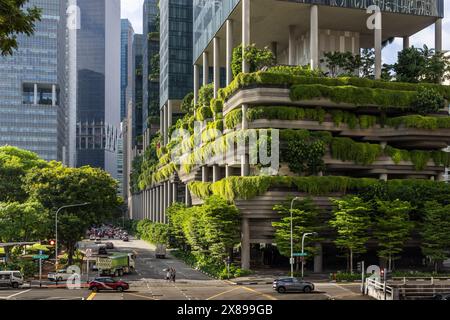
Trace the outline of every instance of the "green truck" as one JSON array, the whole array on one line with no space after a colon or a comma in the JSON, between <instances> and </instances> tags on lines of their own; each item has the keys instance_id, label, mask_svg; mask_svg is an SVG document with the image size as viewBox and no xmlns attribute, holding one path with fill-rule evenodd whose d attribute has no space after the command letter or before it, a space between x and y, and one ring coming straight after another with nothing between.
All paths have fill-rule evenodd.
<instances>
[{"instance_id":1,"label":"green truck","mask_svg":"<svg viewBox=\"0 0 450 320\"><path fill-rule=\"evenodd\" d=\"M112 253L111 255L107 256L98 257L96 266L100 275L105 276L110 276L119 277L125 275L123 274L128 274L134 271L135 267L135 255L132 253Z\"/></svg>"}]
</instances>

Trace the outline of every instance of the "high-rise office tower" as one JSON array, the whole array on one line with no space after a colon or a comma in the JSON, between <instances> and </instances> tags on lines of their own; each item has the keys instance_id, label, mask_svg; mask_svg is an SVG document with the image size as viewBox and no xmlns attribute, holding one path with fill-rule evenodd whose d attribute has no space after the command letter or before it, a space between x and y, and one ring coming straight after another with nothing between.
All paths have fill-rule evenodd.
<instances>
[{"instance_id":1,"label":"high-rise office tower","mask_svg":"<svg viewBox=\"0 0 450 320\"><path fill-rule=\"evenodd\" d=\"M160 29L161 33L160 46L160 107L161 131L164 137L164 145L168 140L168 131L170 127L174 122L174 117L181 112L180 108L181 102L185 95L193 90L193 82L192 78L193 68L192 64L193 44L193 37L192 33L193 25L193 8L192 1L188 0L168 0L160 3L161 20Z\"/></svg>"},{"instance_id":2,"label":"high-rise office tower","mask_svg":"<svg viewBox=\"0 0 450 320\"><path fill-rule=\"evenodd\" d=\"M121 121L126 117L126 111L128 103L133 99L134 88L133 87L134 82L133 79L134 74L133 65L133 61L134 57L133 48L134 30L129 20L127 19L122 19L121 22Z\"/></svg>"},{"instance_id":3,"label":"high-rise office tower","mask_svg":"<svg viewBox=\"0 0 450 320\"><path fill-rule=\"evenodd\" d=\"M143 95L143 112L142 116L143 126L143 131L147 130L149 121L154 122L154 117L159 115L159 83L160 79L159 74L159 63L160 59L159 55L160 47L160 15L159 0L145 0L143 10ZM163 5L167 1L162 1L161 5Z\"/></svg>"},{"instance_id":4,"label":"high-rise office tower","mask_svg":"<svg viewBox=\"0 0 450 320\"><path fill-rule=\"evenodd\" d=\"M64 134L65 128L65 107L59 98L60 88L58 84L58 70L62 67L58 63L58 33L60 9L60 2L53 0L31 0L26 6L36 6L42 8L42 20L36 23L36 30L33 36L18 35L18 50L14 51L13 56L0 56L0 145L12 145L35 152L46 160L64 160L63 151L66 143Z\"/></svg>"},{"instance_id":5,"label":"high-rise office tower","mask_svg":"<svg viewBox=\"0 0 450 320\"><path fill-rule=\"evenodd\" d=\"M69 0L72 10L77 13L78 17L69 17L76 26L68 30L68 51L67 55L69 80L67 85L70 114L69 119L71 164L77 166L89 165L105 169L116 179L118 174L118 140L120 132L120 36L121 32L120 17L120 0Z\"/></svg>"},{"instance_id":6,"label":"high-rise office tower","mask_svg":"<svg viewBox=\"0 0 450 320\"><path fill-rule=\"evenodd\" d=\"M144 39L142 34L135 34L133 44L134 60L133 64L134 74L134 96L133 125L133 140L134 144L138 146L139 149L142 149L143 119L143 39Z\"/></svg>"}]
</instances>

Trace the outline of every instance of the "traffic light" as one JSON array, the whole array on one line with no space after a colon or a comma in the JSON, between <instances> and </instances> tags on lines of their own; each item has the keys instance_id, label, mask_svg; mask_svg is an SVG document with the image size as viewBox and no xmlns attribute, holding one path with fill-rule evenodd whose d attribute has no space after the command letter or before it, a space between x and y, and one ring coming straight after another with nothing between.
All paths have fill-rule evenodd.
<instances>
[{"instance_id":1,"label":"traffic light","mask_svg":"<svg viewBox=\"0 0 450 320\"><path fill-rule=\"evenodd\" d=\"M50 240L49 243L49 245L54 246L56 243L56 241L54 240Z\"/></svg>"}]
</instances>

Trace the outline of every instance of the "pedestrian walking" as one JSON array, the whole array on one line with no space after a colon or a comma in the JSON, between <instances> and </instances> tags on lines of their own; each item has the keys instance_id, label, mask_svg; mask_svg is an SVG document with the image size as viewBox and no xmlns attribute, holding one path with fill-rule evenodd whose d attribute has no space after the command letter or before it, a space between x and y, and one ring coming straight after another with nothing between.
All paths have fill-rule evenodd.
<instances>
[{"instance_id":1,"label":"pedestrian walking","mask_svg":"<svg viewBox=\"0 0 450 320\"><path fill-rule=\"evenodd\" d=\"M176 272L175 268L172 268L172 280L175 284L176 278Z\"/></svg>"},{"instance_id":2,"label":"pedestrian walking","mask_svg":"<svg viewBox=\"0 0 450 320\"><path fill-rule=\"evenodd\" d=\"M171 279L171 272L170 268L167 268L162 271L166 271L166 275L165 279L168 281L172 280Z\"/></svg>"}]
</instances>

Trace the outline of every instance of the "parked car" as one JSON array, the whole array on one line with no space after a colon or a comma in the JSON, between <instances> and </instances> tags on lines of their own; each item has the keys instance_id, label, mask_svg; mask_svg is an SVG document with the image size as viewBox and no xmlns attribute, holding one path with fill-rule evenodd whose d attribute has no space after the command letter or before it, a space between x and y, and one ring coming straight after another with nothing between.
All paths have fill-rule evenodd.
<instances>
[{"instance_id":1,"label":"parked car","mask_svg":"<svg viewBox=\"0 0 450 320\"><path fill-rule=\"evenodd\" d=\"M89 240L93 241L97 240L96 239L95 235L90 235Z\"/></svg>"},{"instance_id":2,"label":"parked car","mask_svg":"<svg viewBox=\"0 0 450 320\"><path fill-rule=\"evenodd\" d=\"M274 280L273 285L273 289L280 293L291 292L301 292L308 293L312 292L315 288L315 287L313 283L296 278L284 278L280 279Z\"/></svg>"},{"instance_id":3,"label":"parked car","mask_svg":"<svg viewBox=\"0 0 450 320\"><path fill-rule=\"evenodd\" d=\"M98 254L101 255L106 255L108 254L107 249L107 247L105 246L99 246L98 250Z\"/></svg>"},{"instance_id":4,"label":"parked car","mask_svg":"<svg viewBox=\"0 0 450 320\"><path fill-rule=\"evenodd\" d=\"M117 280L117 281L112 278L108 277L99 277L101 278L97 278L94 280L89 282L89 290L96 292L103 290L112 290L121 292L129 289L129 284L123 281L119 280Z\"/></svg>"},{"instance_id":5,"label":"parked car","mask_svg":"<svg viewBox=\"0 0 450 320\"><path fill-rule=\"evenodd\" d=\"M438 294L433 297L434 300L439 300L450 301L450 293L446 294Z\"/></svg>"},{"instance_id":6,"label":"parked car","mask_svg":"<svg viewBox=\"0 0 450 320\"><path fill-rule=\"evenodd\" d=\"M66 269L63 269L59 270L57 272L49 273L47 277L49 281L55 281L53 282L60 281L67 281L72 275L72 273L68 273Z\"/></svg>"},{"instance_id":7,"label":"parked car","mask_svg":"<svg viewBox=\"0 0 450 320\"><path fill-rule=\"evenodd\" d=\"M20 271L0 271L0 287L10 287L16 289L23 285L24 279L23 281L23 276Z\"/></svg>"},{"instance_id":8,"label":"parked car","mask_svg":"<svg viewBox=\"0 0 450 320\"><path fill-rule=\"evenodd\" d=\"M123 236L122 239L124 242L128 242L129 241L129 237L127 236Z\"/></svg>"}]
</instances>

